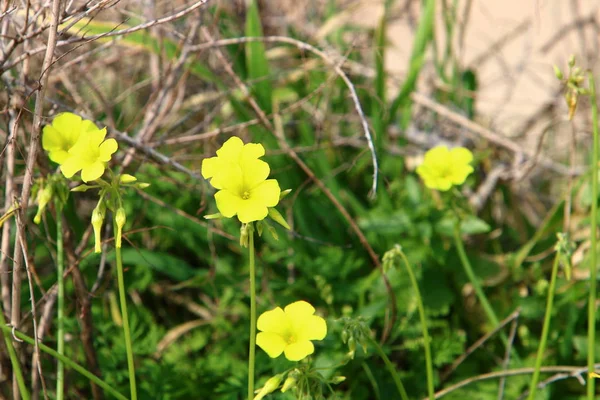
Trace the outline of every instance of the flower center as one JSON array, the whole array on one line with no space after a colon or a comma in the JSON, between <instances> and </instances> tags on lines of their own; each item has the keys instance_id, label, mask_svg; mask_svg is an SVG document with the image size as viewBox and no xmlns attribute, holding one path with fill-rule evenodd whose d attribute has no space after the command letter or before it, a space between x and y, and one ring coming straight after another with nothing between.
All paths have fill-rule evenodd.
<instances>
[{"instance_id":1,"label":"flower center","mask_svg":"<svg viewBox=\"0 0 600 400\"><path fill-rule=\"evenodd\" d=\"M250 192L248 190L244 190L246 191L243 191L242 196L241 194L242 199L247 200L250 198Z\"/></svg>"}]
</instances>

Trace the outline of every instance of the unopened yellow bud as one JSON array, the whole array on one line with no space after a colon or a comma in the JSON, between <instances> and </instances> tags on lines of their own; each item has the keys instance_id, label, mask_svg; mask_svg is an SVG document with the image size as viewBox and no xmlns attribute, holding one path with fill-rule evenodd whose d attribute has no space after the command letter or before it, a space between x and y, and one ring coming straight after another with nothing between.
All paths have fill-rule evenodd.
<instances>
[{"instance_id":1,"label":"unopened yellow bud","mask_svg":"<svg viewBox=\"0 0 600 400\"><path fill-rule=\"evenodd\" d=\"M115 241L115 245L117 248L121 248L122 229L126 222L126 215L125 211L123 207L119 207L116 212L115 217L116 232Z\"/></svg>"},{"instance_id":2,"label":"unopened yellow bud","mask_svg":"<svg viewBox=\"0 0 600 400\"><path fill-rule=\"evenodd\" d=\"M346 378L345 376L337 376L333 378L332 378L330 382L333 384L338 384L343 382L347 379Z\"/></svg>"},{"instance_id":3,"label":"unopened yellow bud","mask_svg":"<svg viewBox=\"0 0 600 400\"><path fill-rule=\"evenodd\" d=\"M254 400L259 400L263 399L266 395L271 393L276 390L279 386L281 382L283 375L284 374L279 374L270 378L261 389L257 390L257 394L254 398Z\"/></svg>"},{"instance_id":4,"label":"unopened yellow bud","mask_svg":"<svg viewBox=\"0 0 600 400\"><path fill-rule=\"evenodd\" d=\"M280 391L285 393L288 390L294 387L295 387L297 381L294 377L290 376L288 376L288 377L285 381Z\"/></svg>"},{"instance_id":5,"label":"unopened yellow bud","mask_svg":"<svg viewBox=\"0 0 600 400\"><path fill-rule=\"evenodd\" d=\"M131 183L137 181L137 179L135 176L128 174L122 174L119 179L120 183L127 184L127 183Z\"/></svg>"},{"instance_id":6,"label":"unopened yellow bud","mask_svg":"<svg viewBox=\"0 0 600 400\"><path fill-rule=\"evenodd\" d=\"M95 244L95 253L101 253L101 232L102 226L105 216L105 206L101 203L94 209L92 213L91 221L94 232Z\"/></svg>"},{"instance_id":7,"label":"unopened yellow bud","mask_svg":"<svg viewBox=\"0 0 600 400\"><path fill-rule=\"evenodd\" d=\"M53 191L52 186L45 186L39 190L37 197L38 210L34 218L34 223L39 224L41 221L41 216L47 205L51 200L53 195Z\"/></svg>"}]
</instances>

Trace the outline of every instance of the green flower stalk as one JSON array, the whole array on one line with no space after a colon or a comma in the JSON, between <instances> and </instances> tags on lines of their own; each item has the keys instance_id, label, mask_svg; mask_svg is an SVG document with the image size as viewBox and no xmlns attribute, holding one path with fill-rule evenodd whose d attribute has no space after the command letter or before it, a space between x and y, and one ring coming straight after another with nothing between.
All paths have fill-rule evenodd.
<instances>
[{"instance_id":1,"label":"green flower stalk","mask_svg":"<svg viewBox=\"0 0 600 400\"><path fill-rule=\"evenodd\" d=\"M548 291L546 308L541 337L536 358L534 372L530 384L528 400L534 400L537 390L537 385L539 381L540 371L547 342L553 307L553 302L555 294L557 275L560 257L559 251L557 252L554 259L551 276L551 279Z\"/></svg>"},{"instance_id":2,"label":"green flower stalk","mask_svg":"<svg viewBox=\"0 0 600 400\"><path fill-rule=\"evenodd\" d=\"M244 144L239 137L230 137L217 152L215 157L207 158L203 160L201 169L202 175L216 190L215 199L219 214L206 216L211 219L221 217L230 218L237 217L242 224L240 235L240 242L242 246L248 247L249 259L250 305L250 329L248 367L248 400L252 400L254 395L255 356L256 340L256 281L254 239L255 221L259 235L262 233L264 219L271 215L278 214L269 211L279 203L282 193L277 180L268 178L270 171L269 164L260 159L265 153L265 149L261 144L253 143ZM281 223L275 217L275 221ZM288 227L286 222L283 226Z\"/></svg>"},{"instance_id":3,"label":"green flower stalk","mask_svg":"<svg viewBox=\"0 0 600 400\"><path fill-rule=\"evenodd\" d=\"M65 306L64 271L64 259L62 213L62 203L58 199L55 203L56 207L56 220L57 238L56 242L57 250L57 273L58 291L57 295L58 299L57 310L57 352L60 356L64 356L64 310ZM60 400L64 399L64 365L60 358L57 363L57 380L56 399Z\"/></svg>"},{"instance_id":4,"label":"green flower stalk","mask_svg":"<svg viewBox=\"0 0 600 400\"><path fill-rule=\"evenodd\" d=\"M102 226L105 218L106 212L106 207L101 199L97 206L94 209L92 213L91 222L93 228L94 234L95 247L94 249L95 253L101 253L102 249L101 247L102 241L102 236L101 238L102 230Z\"/></svg>"}]
</instances>

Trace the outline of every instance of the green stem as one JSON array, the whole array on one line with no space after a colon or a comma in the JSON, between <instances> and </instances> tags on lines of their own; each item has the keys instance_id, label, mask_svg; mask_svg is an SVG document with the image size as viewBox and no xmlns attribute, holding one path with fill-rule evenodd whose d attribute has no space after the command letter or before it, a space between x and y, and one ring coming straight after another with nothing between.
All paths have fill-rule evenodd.
<instances>
[{"instance_id":1,"label":"green stem","mask_svg":"<svg viewBox=\"0 0 600 400\"><path fill-rule=\"evenodd\" d=\"M42 351L59 360L68 367L76 371L116 398L120 400L128 400L127 398L115 390L107 383L80 365L74 362L70 359L60 354L53 349L39 342L39 349ZM13 334L18 338L31 345L35 345L35 340L19 331L12 331L12 328L4 324L4 317L0 315L0 328L3 332L5 337L8 337ZM29 399L28 394L27 397L23 396L25 398Z\"/></svg>"},{"instance_id":2,"label":"green stem","mask_svg":"<svg viewBox=\"0 0 600 400\"><path fill-rule=\"evenodd\" d=\"M57 343L57 353L62 356L64 356L64 283L63 275L64 271L64 256L63 241L62 218L61 206L56 201L56 209L57 247L57 272L58 292L57 315L57 328L58 332ZM64 363L59 359L57 363L57 367L56 400L64 400Z\"/></svg>"},{"instance_id":3,"label":"green stem","mask_svg":"<svg viewBox=\"0 0 600 400\"><path fill-rule=\"evenodd\" d=\"M546 348L547 340L550 324L554 298L559 260L559 253L556 253L552 269L551 278L547 299L546 309L541 337L536 359L534 371L530 384L528 400L534 400L537 389L543 357Z\"/></svg>"},{"instance_id":4,"label":"green stem","mask_svg":"<svg viewBox=\"0 0 600 400\"><path fill-rule=\"evenodd\" d=\"M6 320L4 316L4 312L0 303L0 329L2 329L4 333L4 338L6 346L8 350L9 355L13 369L14 374L16 378L20 393L23 400L29 400L30 398L29 394L27 390L17 355L11 340L12 328L8 326ZM17 333L15 330L15 334Z\"/></svg>"},{"instance_id":5,"label":"green stem","mask_svg":"<svg viewBox=\"0 0 600 400\"><path fill-rule=\"evenodd\" d=\"M129 375L131 400L137 400L137 392L136 385L135 368L132 347L126 300L126 296L124 283L122 259L120 247L116 247L116 252L117 270L119 293L122 317L125 342L127 354L128 369Z\"/></svg>"},{"instance_id":6,"label":"green stem","mask_svg":"<svg viewBox=\"0 0 600 400\"><path fill-rule=\"evenodd\" d=\"M417 302L421 325L424 342L426 367L428 395L429 399L435 399L433 369L432 356L431 352L430 341L424 307L418 284L412 267L403 251L400 250L399 254L405 265L407 270L414 290L416 295Z\"/></svg>"},{"instance_id":7,"label":"green stem","mask_svg":"<svg viewBox=\"0 0 600 400\"><path fill-rule=\"evenodd\" d=\"M402 400L409 400L407 393L397 372L396 369L387 356L377 341L373 338L369 336L370 341L375 348L377 352L384 362L387 368L389 373L391 374L399 394Z\"/></svg>"},{"instance_id":8,"label":"green stem","mask_svg":"<svg viewBox=\"0 0 600 400\"><path fill-rule=\"evenodd\" d=\"M592 72L589 72L589 80L593 126L593 155L591 163L592 177L591 233L591 243L590 284L588 306L588 355L587 359L588 365L588 373L594 372L595 356L594 350L596 345L595 339L596 305L597 253L597 210L598 188L598 114L595 83ZM593 400L595 397L595 380L588 377L587 386L587 394L588 400Z\"/></svg>"},{"instance_id":9,"label":"green stem","mask_svg":"<svg viewBox=\"0 0 600 400\"><path fill-rule=\"evenodd\" d=\"M468 278L473 286L477 296L486 314L488 319L492 324L494 328L500 323L484 292L479 281L475 275L465 251L464 245L460 233L460 219L457 220L454 231L454 241L463 267Z\"/></svg>"},{"instance_id":10,"label":"green stem","mask_svg":"<svg viewBox=\"0 0 600 400\"><path fill-rule=\"evenodd\" d=\"M255 268L254 245L254 232L251 226L249 227L248 238L249 264L250 286L250 340L248 366L248 400L252 400L254 397L254 386L255 364L255 356L256 324L256 293Z\"/></svg>"}]
</instances>

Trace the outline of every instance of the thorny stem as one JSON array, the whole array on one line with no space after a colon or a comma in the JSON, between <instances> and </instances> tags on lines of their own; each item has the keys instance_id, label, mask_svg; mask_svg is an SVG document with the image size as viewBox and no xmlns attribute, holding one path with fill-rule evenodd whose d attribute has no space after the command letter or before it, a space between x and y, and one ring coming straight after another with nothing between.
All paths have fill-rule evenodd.
<instances>
[{"instance_id":1,"label":"thorny stem","mask_svg":"<svg viewBox=\"0 0 600 400\"><path fill-rule=\"evenodd\" d=\"M254 397L254 386L255 364L255 358L256 322L256 288L254 246L254 232L251 226L249 227L248 238L249 264L250 286L250 341L249 348L248 371L248 400L252 400Z\"/></svg>"},{"instance_id":2,"label":"thorny stem","mask_svg":"<svg viewBox=\"0 0 600 400\"><path fill-rule=\"evenodd\" d=\"M137 400L137 393L135 371L129 323L125 290L121 252L121 248L115 247L116 254L117 270L119 293L120 300L124 334L127 355L131 400ZM115 224L115 233L116 231L116 222Z\"/></svg>"},{"instance_id":3,"label":"thorny stem","mask_svg":"<svg viewBox=\"0 0 600 400\"><path fill-rule=\"evenodd\" d=\"M559 264L560 255L557 251L553 264L550 283L547 296L547 302L541 337L536 359L534 372L531 379L528 400L533 400L536 394L538 381L539 381L540 371L546 346L552 313L558 268Z\"/></svg>"}]
</instances>

